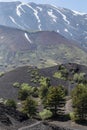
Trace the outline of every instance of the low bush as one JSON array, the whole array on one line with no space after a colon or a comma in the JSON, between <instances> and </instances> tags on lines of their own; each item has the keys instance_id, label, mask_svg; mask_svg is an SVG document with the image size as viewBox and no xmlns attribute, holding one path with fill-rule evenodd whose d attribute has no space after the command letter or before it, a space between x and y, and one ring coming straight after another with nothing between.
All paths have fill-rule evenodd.
<instances>
[{"instance_id":1,"label":"low bush","mask_svg":"<svg viewBox=\"0 0 87 130\"><path fill-rule=\"evenodd\" d=\"M86 73L75 73L73 79L75 81L79 83L84 82L85 78L84 80L85 74Z\"/></svg>"},{"instance_id":2,"label":"low bush","mask_svg":"<svg viewBox=\"0 0 87 130\"><path fill-rule=\"evenodd\" d=\"M70 119L73 121L75 121L75 116L73 112L72 112L68 115L70 115Z\"/></svg>"},{"instance_id":3,"label":"low bush","mask_svg":"<svg viewBox=\"0 0 87 130\"><path fill-rule=\"evenodd\" d=\"M29 96L32 94L32 87L30 86L26 83L22 83L18 92L18 99L23 100L24 100Z\"/></svg>"},{"instance_id":4,"label":"low bush","mask_svg":"<svg viewBox=\"0 0 87 130\"><path fill-rule=\"evenodd\" d=\"M20 86L19 82L15 82L14 84L13 82L13 87L15 87L19 88Z\"/></svg>"},{"instance_id":5,"label":"low bush","mask_svg":"<svg viewBox=\"0 0 87 130\"><path fill-rule=\"evenodd\" d=\"M9 99L5 101L5 105L11 107L15 109L17 108L17 106L16 102L12 99Z\"/></svg>"},{"instance_id":6,"label":"low bush","mask_svg":"<svg viewBox=\"0 0 87 130\"><path fill-rule=\"evenodd\" d=\"M43 111L39 113L40 118L43 120L48 119L52 117L52 112L50 110L44 109Z\"/></svg>"},{"instance_id":7,"label":"low bush","mask_svg":"<svg viewBox=\"0 0 87 130\"><path fill-rule=\"evenodd\" d=\"M4 72L1 72L0 75L0 77L4 76Z\"/></svg>"}]
</instances>

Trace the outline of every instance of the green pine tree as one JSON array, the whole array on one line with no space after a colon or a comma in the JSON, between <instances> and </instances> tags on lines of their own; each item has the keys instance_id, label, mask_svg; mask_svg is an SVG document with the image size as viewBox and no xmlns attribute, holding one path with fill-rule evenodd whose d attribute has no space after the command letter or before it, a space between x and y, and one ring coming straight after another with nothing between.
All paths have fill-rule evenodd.
<instances>
[{"instance_id":1,"label":"green pine tree","mask_svg":"<svg viewBox=\"0 0 87 130\"><path fill-rule=\"evenodd\" d=\"M52 111L55 116L57 113L61 113L62 112L61 108L64 107L65 103L65 89L64 91L63 87L59 86L57 87L50 87L47 95L46 107Z\"/></svg>"},{"instance_id":2,"label":"green pine tree","mask_svg":"<svg viewBox=\"0 0 87 130\"><path fill-rule=\"evenodd\" d=\"M72 102L74 110L75 118L75 120L83 120L87 118L87 85L79 84L79 86L78 84L72 92Z\"/></svg>"},{"instance_id":3,"label":"green pine tree","mask_svg":"<svg viewBox=\"0 0 87 130\"><path fill-rule=\"evenodd\" d=\"M23 103L22 111L27 114L31 117L35 115L36 115L37 109L37 104L35 100L31 99L31 97L28 97Z\"/></svg>"}]
</instances>

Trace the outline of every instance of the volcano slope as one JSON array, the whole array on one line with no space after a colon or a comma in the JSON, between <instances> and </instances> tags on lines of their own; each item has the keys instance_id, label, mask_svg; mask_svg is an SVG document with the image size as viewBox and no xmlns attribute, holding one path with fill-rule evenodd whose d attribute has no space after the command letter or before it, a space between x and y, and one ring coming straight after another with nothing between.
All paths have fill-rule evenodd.
<instances>
[{"instance_id":1,"label":"volcano slope","mask_svg":"<svg viewBox=\"0 0 87 130\"><path fill-rule=\"evenodd\" d=\"M27 1L30 3L22 2L14 1L16 2L0 2L0 25L8 26L11 27L18 28L26 30L46 30L44 31L48 30L52 31L53 29L55 32L59 32L62 35L69 39L72 39L77 41L81 46L83 48L87 51L87 13L83 13L68 9L59 7L56 7L52 5L44 4L38 4Z\"/></svg>"},{"instance_id":2,"label":"volcano slope","mask_svg":"<svg viewBox=\"0 0 87 130\"><path fill-rule=\"evenodd\" d=\"M0 26L0 71L6 71L13 68L21 66L30 65L40 67L47 67L59 64L60 63L66 63L70 62L79 63L85 65L87 65L87 53L78 46L77 45L77 44L72 41L67 40L66 38L59 34L53 31L48 31L32 32L28 32L16 29L8 28L9 27Z\"/></svg>"},{"instance_id":3,"label":"volcano slope","mask_svg":"<svg viewBox=\"0 0 87 130\"><path fill-rule=\"evenodd\" d=\"M75 78L75 75L82 75L82 79L84 80L79 82L87 82L87 67L85 66L73 63L67 63L69 64L64 64L42 69L38 69L37 67L26 66L17 68L11 71L4 74L0 77L0 98L7 99L13 99L17 100L18 98L18 92L19 88L14 87L13 83L17 82L21 85L23 83L28 83L30 86L35 87L39 87L41 86L41 82L39 82L43 79L48 78L50 79L50 84L55 87L61 85L65 87L68 91L69 94L70 92L76 85L78 83Z\"/></svg>"}]
</instances>

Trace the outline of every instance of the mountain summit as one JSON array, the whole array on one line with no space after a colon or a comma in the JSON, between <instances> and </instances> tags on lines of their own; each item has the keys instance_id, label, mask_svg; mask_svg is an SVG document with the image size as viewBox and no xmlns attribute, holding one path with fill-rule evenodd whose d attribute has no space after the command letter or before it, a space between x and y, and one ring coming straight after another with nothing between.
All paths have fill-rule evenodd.
<instances>
[{"instance_id":1,"label":"mountain summit","mask_svg":"<svg viewBox=\"0 0 87 130\"><path fill-rule=\"evenodd\" d=\"M78 12L71 10L63 8L57 7L50 5L46 5L31 3L12 2L1 2L0 5L0 25L3 25L11 27L18 28L25 30L33 31L34 30L38 30L42 31L44 30L55 31L61 34L66 37L66 38L76 40L79 44L80 42L81 46L87 50L87 14Z\"/></svg>"}]
</instances>

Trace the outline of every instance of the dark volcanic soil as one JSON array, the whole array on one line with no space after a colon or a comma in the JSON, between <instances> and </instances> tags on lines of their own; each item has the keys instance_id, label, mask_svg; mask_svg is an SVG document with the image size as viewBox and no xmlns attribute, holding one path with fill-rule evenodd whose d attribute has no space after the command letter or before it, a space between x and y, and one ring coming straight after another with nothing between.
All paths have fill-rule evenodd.
<instances>
[{"instance_id":1,"label":"dark volcanic soil","mask_svg":"<svg viewBox=\"0 0 87 130\"><path fill-rule=\"evenodd\" d=\"M67 80L55 78L53 77L54 73L58 71L59 67L60 66L56 66L42 69L38 69L35 67L26 66L24 67L20 67L16 69L6 73L2 76L0 78L0 98L3 98L10 99L8 98L17 99L18 93L18 88L14 88L13 85L13 83L18 82L21 84L22 83L27 83L31 86L37 87L40 86L39 82L34 81L36 77L37 76L42 77L40 76L49 77L50 79L50 81L51 85L55 86L62 85L65 87L70 89L71 90L75 85L76 87L76 83L74 82L72 82L68 79ZM69 64L62 65L68 70L68 78L71 78L73 77L72 70L74 70L76 71L76 68L78 72L76 73L85 73L86 75L85 74L85 78L87 81L87 67L85 66L80 65L76 64L72 63L74 64L69 63Z\"/></svg>"}]
</instances>

